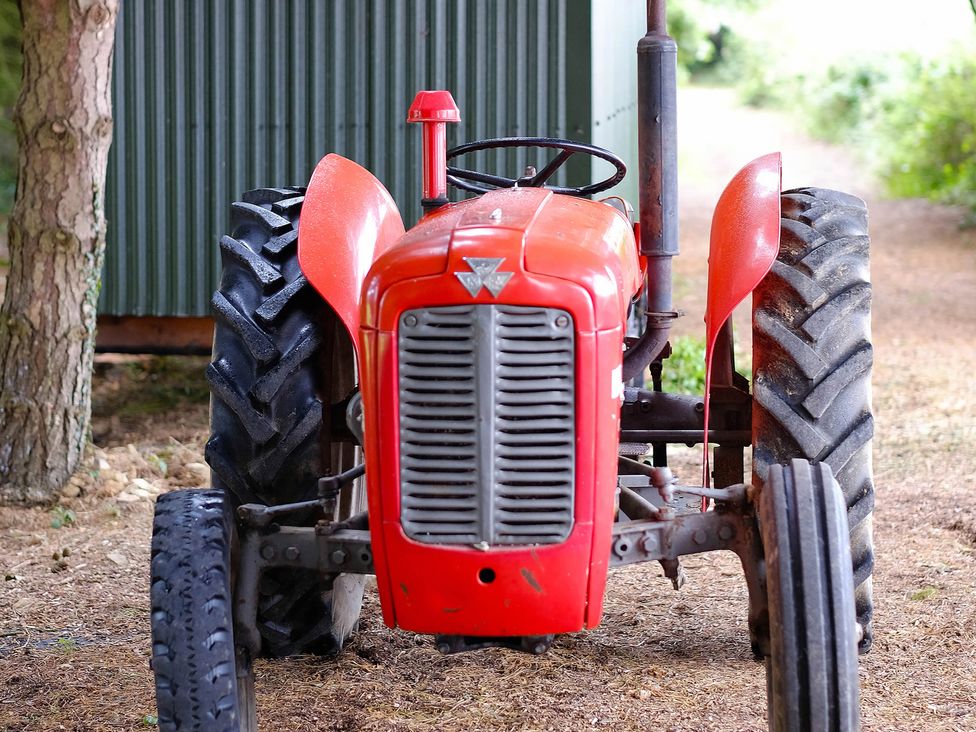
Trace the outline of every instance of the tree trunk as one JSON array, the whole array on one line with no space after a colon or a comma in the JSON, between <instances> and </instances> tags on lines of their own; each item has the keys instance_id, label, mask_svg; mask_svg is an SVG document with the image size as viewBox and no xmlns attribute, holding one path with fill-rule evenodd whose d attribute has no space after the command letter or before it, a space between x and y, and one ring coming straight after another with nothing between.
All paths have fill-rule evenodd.
<instances>
[{"instance_id":1,"label":"tree trunk","mask_svg":"<svg viewBox=\"0 0 976 732\"><path fill-rule=\"evenodd\" d=\"M0 501L33 503L51 500L80 463L89 433L91 376L98 297L105 242L104 183L112 131L111 80L114 32L119 0L23 0L23 85L14 114L19 146L17 192L9 223L10 268L0 318Z\"/></svg>"}]
</instances>

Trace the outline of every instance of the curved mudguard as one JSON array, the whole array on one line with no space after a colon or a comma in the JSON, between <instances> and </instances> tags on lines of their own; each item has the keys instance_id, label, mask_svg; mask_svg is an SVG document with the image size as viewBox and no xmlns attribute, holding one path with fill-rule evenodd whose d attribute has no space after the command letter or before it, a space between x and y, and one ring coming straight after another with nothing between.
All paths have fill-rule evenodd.
<instances>
[{"instance_id":1,"label":"curved mudguard","mask_svg":"<svg viewBox=\"0 0 976 732\"><path fill-rule=\"evenodd\" d=\"M707 427L713 353L719 333L734 310L758 285L770 270L779 252L781 208L780 198L782 183L781 154L773 153L754 160L737 173L721 195L714 214L711 230L708 275L707 304L705 316L706 330L705 445L707 482Z\"/></svg>"},{"instance_id":2,"label":"curved mudguard","mask_svg":"<svg viewBox=\"0 0 976 732\"><path fill-rule=\"evenodd\" d=\"M363 280L374 261L396 243L404 233L404 226L396 204L387 190L372 174L354 162L335 154L328 154L317 165L308 184L299 225L298 252L301 269L306 279L334 310L346 328L359 355L360 296Z\"/></svg>"}]
</instances>

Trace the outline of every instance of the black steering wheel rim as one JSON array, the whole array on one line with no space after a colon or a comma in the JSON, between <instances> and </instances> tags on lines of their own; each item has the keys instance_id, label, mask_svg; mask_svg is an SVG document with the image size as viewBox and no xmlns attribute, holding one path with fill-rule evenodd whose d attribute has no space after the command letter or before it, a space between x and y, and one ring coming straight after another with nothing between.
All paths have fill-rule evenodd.
<instances>
[{"instance_id":1,"label":"black steering wheel rim","mask_svg":"<svg viewBox=\"0 0 976 732\"><path fill-rule=\"evenodd\" d=\"M507 137L482 140L463 144L447 151L448 161L465 154L481 151L527 147L555 149L561 152L535 175L521 178L509 178L451 166L447 166L447 181L454 187L478 194L486 193L502 188L525 187L543 187L558 193L575 196L586 196L607 190L618 184L626 175L626 166L620 158L608 150L589 144L557 138L527 137ZM579 187L551 186L545 184L574 154L582 154L604 160L614 166L615 173L604 180Z\"/></svg>"}]
</instances>

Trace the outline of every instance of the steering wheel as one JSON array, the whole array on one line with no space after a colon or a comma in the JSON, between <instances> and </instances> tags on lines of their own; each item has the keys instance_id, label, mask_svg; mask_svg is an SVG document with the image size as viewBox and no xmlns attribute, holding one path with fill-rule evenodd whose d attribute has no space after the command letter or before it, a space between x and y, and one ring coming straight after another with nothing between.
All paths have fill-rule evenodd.
<instances>
[{"instance_id":1,"label":"steering wheel","mask_svg":"<svg viewBox=\"0 0 976 732\"><path fill-rule=\"evenodd\" d=\"M621 181L626 173L626 166L619 157L607 150L593 145L555 138L509 137L482 140L460 145L446 152L448 161L465 154L487 150L518 148L547 148L560 151L547 165L537 172L533 169L526 170L526 175L520 178L509 178L451 166L447 166L447 181L455 187L478 194L482 194L501 188L526 187L544 187L557 193L575 196L586 196L607 190ZM614 166L615 173L604 180L581 187L546 186L551 177L574 155L578 153L605 160Z\"/></svg>"}]
</instances>

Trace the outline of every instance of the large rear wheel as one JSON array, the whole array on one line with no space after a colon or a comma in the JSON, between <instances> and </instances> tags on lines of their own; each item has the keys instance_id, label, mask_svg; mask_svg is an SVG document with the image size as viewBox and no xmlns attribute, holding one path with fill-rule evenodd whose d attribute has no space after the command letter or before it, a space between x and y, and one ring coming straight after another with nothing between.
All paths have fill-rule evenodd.
<instances>
[{"instance_id":1,"label":"large rear wheel","mask_svg":"<svg viewBox=\"0 0 976 732\"><path fill-rule=\"evenodd\" d=\"M304 198L302 189L263 189L250 192L231 207L231 235L221 237L222 277L212 302L216 323L213 359L206 373L211 387L211 437L205 450L215 486L227 491L235 505L254 502L271 506L316 498L318 478L353 467L358 457L356 445L341 436L349 434L331 416L343 412L335 408L355 390L356 378L353 345L334 313L307 282L300 269L297 254L298 221ZM338 651L358 621L365 576L322 577L307 571L275 570L263 575L258 610L263 655L282 656L302 652L329 654ZM340 521L366 508L360 480L340 497Z\"/></svg>"},{"instance_id":2,"label":"large rear wheel","mask_svg":"<svg viewBox=\"0 0 976 732\"><path fill-rule=\"evenodd\" d=\"M861 651L867 651L871 645L873 545L872 518L874 495L871 456L873 429L870 376L873 358L870 323L871 288L869 270L869 243L866 205L858 198L833 191L809 188L785 192L782 197L782 229L780 253L771 271L754 293L753 328L753 446L754 484L763 485L770 467L799 457L829 464L844 494L847 507Z\"/></svg>"}]
</instances>

